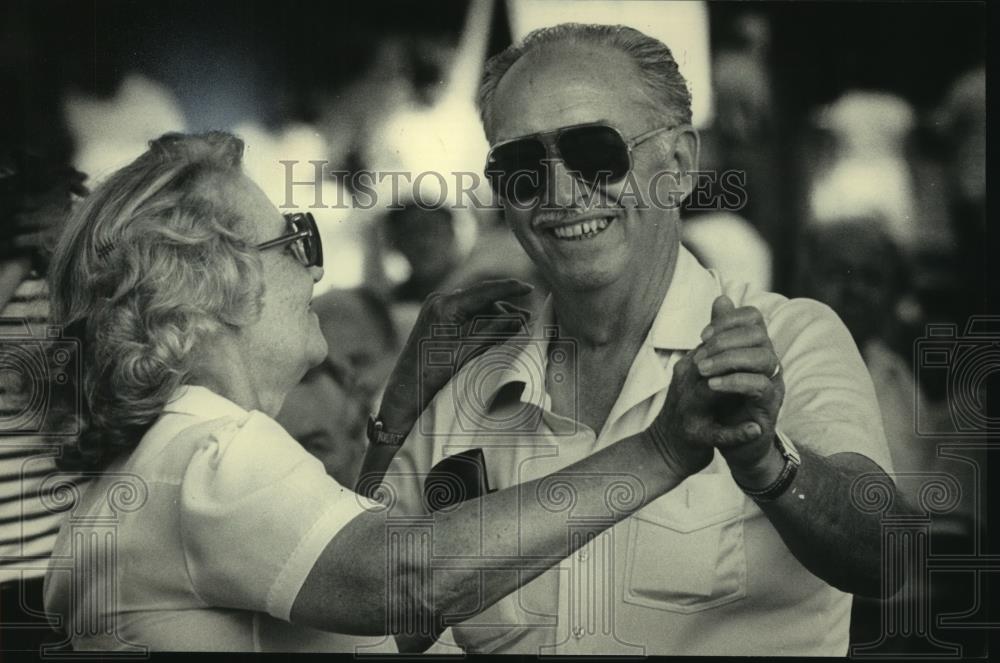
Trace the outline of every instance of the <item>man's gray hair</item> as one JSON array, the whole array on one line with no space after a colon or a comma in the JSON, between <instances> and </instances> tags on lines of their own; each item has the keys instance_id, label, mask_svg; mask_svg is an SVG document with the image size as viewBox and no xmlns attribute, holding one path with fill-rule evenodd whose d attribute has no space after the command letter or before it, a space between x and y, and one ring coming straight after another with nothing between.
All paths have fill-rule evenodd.
<instances>
[{"instance_id":1,"label":"man's gray hair","mask_svg":"<svg viewBox=\"0 0 1000 663\"><path fill-rule=\"evenodd\" d=\"M676 122L691 123L691 96L687 85L670 50L664 43L630 27L619 25L604 25L566 23L534 30L521 42L512 45L489 60L486 65L478 99L481 118L488 133L492 117L492 101L500 80L521 57L542 47L557 43L582 44L609 47L623 52L634 62L643 81L653 110L670 114Z\"/></svg>"}]
</instances>

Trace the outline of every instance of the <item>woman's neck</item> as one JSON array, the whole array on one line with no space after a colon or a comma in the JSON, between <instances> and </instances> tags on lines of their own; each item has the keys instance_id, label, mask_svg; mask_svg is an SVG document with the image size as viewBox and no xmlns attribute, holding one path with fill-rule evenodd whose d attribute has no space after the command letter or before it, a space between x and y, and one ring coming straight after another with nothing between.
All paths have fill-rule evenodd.
<instances>
[{"instance_id":1,"label":"woman's neck","mask_svg":"<svg viewBox=\"0 0 1000 663\"><path fill-rule=\"evenodd\" d=\"M277 415L281 408L288 390L263 379L250 365L245 356L233 343L222 340L208 344L195 360L195 365L189 383L207 388L247 410L257 410L273 417Z\"/></svg>"}]
</instances>

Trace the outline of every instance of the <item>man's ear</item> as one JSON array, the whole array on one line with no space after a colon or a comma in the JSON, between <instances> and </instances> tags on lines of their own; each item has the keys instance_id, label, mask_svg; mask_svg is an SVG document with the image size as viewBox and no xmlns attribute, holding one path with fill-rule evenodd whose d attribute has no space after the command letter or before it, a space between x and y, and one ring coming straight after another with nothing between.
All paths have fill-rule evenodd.
<instances>
[{"instance_id":1,"label":"man's ear","mask_svg":"<svg viewBox=\"0 0 1000 663\"><path fill-rule=\"evenodd\" d=\"M690 197L697 183L697 173L700 144L700 138L692 126L683 124L661 137L659 158L662 170L654 175L649 192L653 206L669 209L679 209L682 203Z\"/></svg>"},{"instance_id":2,"label":"man's ear","mask_svg":"<svg viewBox=\"0 0 1000 663\"><path fill-rule=\"evenodd\" d=\"M696 130L690 125L682 125L677 129L678 134L673 144L673 151L670 157L672 167L679 175L678 181L682 201L687 199L691 195L696 183L695 179L699 165L700 137Z\"/></svg>"}]
</instances>

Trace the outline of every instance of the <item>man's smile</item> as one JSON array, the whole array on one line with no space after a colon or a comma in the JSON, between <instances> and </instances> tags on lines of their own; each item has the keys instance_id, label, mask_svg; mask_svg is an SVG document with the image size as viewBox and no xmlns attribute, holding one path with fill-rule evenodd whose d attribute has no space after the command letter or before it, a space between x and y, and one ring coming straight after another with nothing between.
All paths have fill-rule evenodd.
<instances>
[{"instance_id":1,"label":"man's smile","mask_svg":"<svg viewBox=\"0 0 1000 663\"><path fill-rule=\"evenodd\" d=\"M603 233L609 226L613 224L618 215L613 212L609 214L607 210L599 210L580 214L564 215L557 219L543 219L536 224L536 228L554 238L567 241L577 241L591 239Z\"/></svg>"},{"instance_id":2,"label":"man's smile","mask_svg":"<svg viewBox=\"0 0 1000 663\"><path fill-rule=\"evenodd\" d=\"M552 228L550 231L554 236L560 239L574 240L589 239L603 232L613 221L613 217L605 217L599 219L584 221L569 225Z\"/></svg>"}]
</instances>

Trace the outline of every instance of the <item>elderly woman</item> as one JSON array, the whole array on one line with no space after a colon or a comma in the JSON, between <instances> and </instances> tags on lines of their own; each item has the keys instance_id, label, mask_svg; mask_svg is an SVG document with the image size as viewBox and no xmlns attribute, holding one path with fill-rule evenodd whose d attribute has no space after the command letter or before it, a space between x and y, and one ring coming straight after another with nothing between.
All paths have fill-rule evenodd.
<instances>
[{"instance_id":1,"label":"elderly woman","mask_svg":"<svg viewBox=\"0 0 1000 663\"><path fill-rule=\"evenodd\" d=\"M552 476L575 491L575 512L605 516L572 523L576 536L567 536L570 513L536 498L539 480L462 503L433 515L433 553L393 554L390 534L405 526L386 505L364 498L341 485L273 420L289 390L326 356L326 345L310 303L313 286L322 276L320 238L309 216L284 217L241 171L242 141L219 132L200 135L165 134L134 162L106 179L74 214L54 256L51 282L54 314L59 322L77 330L83 346L84 431L76 455L99 472L63 525L46 582L46 603L79 649L230 650L323 649L322 632L367 635L389 634L429 643L443 628L444 615L472 616L530 580L591 537L678 484L667 463L662 422ZM431 298L392 375L378 416L386 433L405 434L448 373L418 369L419 339L433 323L467 323L472 316L496 310L496 299L524 294L526 286L508 280ZM608 505L605 494L625 477L641 484L627 503ZM444 552L464 563L430 567ZM119 500L122 483L130 485L132 502Z\"/></svg>"}]
</instances>

